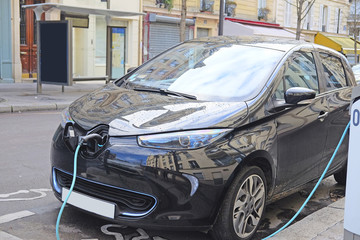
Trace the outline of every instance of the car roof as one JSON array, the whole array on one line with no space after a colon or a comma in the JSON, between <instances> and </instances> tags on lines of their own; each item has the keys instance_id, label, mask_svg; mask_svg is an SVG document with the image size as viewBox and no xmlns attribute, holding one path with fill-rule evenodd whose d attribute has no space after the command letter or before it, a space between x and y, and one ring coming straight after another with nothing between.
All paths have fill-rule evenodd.
<instances>
[{"instance_id":1,"label":"car roof","mask_svg":"<svg viewBox=\"0 0 360 240\"><path fill-rule=\"evenodd\" d=\"M309 46L307 47L313 48L314 46L313 44L300 40L296 40L281 38L272 37L258 36L218 36L214 37L207 37L190 40L189 42L205 42L212 43L216 44L217 43L245 45L256 47L260 47L272 49L286 52L300 45Z\"/></svg>"}]
</instances>

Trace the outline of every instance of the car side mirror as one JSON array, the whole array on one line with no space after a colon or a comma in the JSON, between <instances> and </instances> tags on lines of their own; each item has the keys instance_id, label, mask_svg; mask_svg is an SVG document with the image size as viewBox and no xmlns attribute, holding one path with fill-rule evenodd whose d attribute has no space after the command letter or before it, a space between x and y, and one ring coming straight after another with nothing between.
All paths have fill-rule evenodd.
<instances>
[{"instance_id":1,"label":"car side mirror","mask_svg":"<svg viewBox=\"0 0 360 240\"><path fill-rule=\"evenodd\" d=\"M285 102L288 104L297 104L303 100L314 99L316 95L316 91L315 91L311 89L300 87L294 87L288 89L285 94Z\"/></svg>"}]
</instances>

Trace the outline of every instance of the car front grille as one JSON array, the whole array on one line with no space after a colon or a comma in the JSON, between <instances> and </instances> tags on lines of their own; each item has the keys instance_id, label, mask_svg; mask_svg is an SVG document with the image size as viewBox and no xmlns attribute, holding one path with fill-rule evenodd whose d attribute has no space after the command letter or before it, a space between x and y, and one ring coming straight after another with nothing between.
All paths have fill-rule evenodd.
<instances>
[{"instance_id":1,"label":"car front grille","mask_svg":"<svg viewBox=\"0 0 360 240\"><path fill-rule=\"evenodd\" d=\"M119 210L119 215L134 217L139 216L143 216L151 212L154 208L156 204L156 199L152 196L123 189L112 186L107 185L92 181L80 177L76 177L76 182L74 188L75 191L97 198L105 200L112 202L116 204ZM73 176L70 174L57 169L55 169L56 179L60 187L70 188L72 181Z\"/></svg>"}]
</instances>

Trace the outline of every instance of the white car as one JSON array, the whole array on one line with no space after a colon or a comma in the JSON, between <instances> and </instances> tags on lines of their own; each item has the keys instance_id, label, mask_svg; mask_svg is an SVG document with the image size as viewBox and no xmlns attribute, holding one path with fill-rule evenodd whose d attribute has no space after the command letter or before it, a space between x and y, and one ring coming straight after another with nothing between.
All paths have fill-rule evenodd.
<instances>
[{"instance_id":1,"label":"white car","mask_svg":"<svg viewBox=\"0 0 360 240\"><path fill-rule=\"evenodd\" d=\"M360 64L356 64L358 65L354 65L352 68L357 84L359 84L360 82Z\"/></svg>"}]
</instances>

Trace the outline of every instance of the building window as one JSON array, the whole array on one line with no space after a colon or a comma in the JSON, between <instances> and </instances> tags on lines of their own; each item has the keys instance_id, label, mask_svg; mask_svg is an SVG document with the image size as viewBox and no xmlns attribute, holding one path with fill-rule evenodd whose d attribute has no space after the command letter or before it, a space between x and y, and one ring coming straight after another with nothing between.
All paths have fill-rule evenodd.
<instances>
[{"instance_id":1,"label":"building window","mask_svg":"<svg viewBox=\"0 0 360 240\"><path fill-rule=\"evenodd\" d=\"M187 152L184 152L184 156L185 155L187 159L189 159L193 158L192 155Z\"/></svg>"},{"instance_id":2,"label":"building window","mask_svg":"<svg viewBox=\"0 0 360 240\"><path fill-rule=\"evenodd\" d=\"M106 65L106 23L104 18L102 17L96 17L96 32L95 51L95 64L100 65Z\"/></svg>"},{"instance_id":3,"label":"building window","mask_svg":"<svg viewBox=\"0 0 360 240\"><path fill-rule=\"evenodd\" d=\"M214 1L208 0L200 0L200 11L203 12L213 12L213 9Z\"/></svg>"},{"instance_id":4,"label":"building window","mask_svg":"<svg viewBox=\"0 0 360 240\"><path fill-rule=\"evenodd\" d=\"M268 8L266 6L266 0L258 0L258 18L259 20L263 20L267 21L268 19L268 13L270 12Z\"/></svg>"},{"instance_id":5,"label":"building window","mask_svg":"<svg viewBox=\"0 0 360 240\"><path fill-rule=\"evenodd\" d=\"M200 180L204 180L204 178L203 173L199 172L195 172L192 174Z\"/></svg>"},{"instance_id":6,"label":"building window","mask_svg":"<svg viewBox=\"0 0 360 240\"><path fill-rule=\"evenodd\" d=\"M285 26L287 27L291 27L291 14L292 16L291 11L292 10L291 7L292 2L291 0L287 0L289 1L286 1L285 10Z\"/></svg>"},{"instance_id":7,"label":"building window","mask_svg":"<svg viewBox=\"0 0 360 240\"><path fill-rule=\"evenodd\" d=\"M171 8L172 6L171 7L171 3L170 1L162 0L156 0L155 4L160 8Z\"/></svg>"},{"instance_id":8,"label":"building window","mask_svg":"<svg viewBox=\"0 0 360 240\"><path fill-rule=\"evenodd\" d=\"M233 17L235 17L236 13L235 12L237 4L236 2L230 0L226 0L225 3L225 12L226 16Z\"/></svg>"},{"instance_id":9,"label":"building window","mask_svg":"<svg viewBox=\"0 0 360 240\"><path fill-rule=\"evenodd\" d=\"M304 24L305 24L304 28L308 30L311 30L312 26L312 20L313 10L312 5L310 11L309 9L305 19ZM310 2L306 3L309 4L309 3Z\"/></svg>"},{"instance_id":10,"label":"building window","mask_svg":"<svg viewBox=\"0 0 360 240\"><path fill-rule=\"evenodd\" d=\"M209 29L207 28L197 28L197 38L206 37L210 36L209 35Z\"/></svg>"},{"instance_id":11,"label":"building window","mask_svg":"<svg viewBox=\"0 0 360 240\"><path fill-rule=\"evenodd\" d=\"M193 160L188 162L191 169L200 168L197 162Z\"/></svg>"},{"instance_id":12,"label":"building window","mask_svg":"<svg viewBox=\"0 0 360 240\"><path fill-rule=\"evenodd\" d=\"M326 32L328 27L328 16L329 18L328 6L321 5L320 8L320 29L322 32Z\"/></svg>"},{"instance_id":13,"label":"building window","mask_svg":"<svg viewBox=\"0 0 360 240\"><path fill-rule=\"evenodd\" d=\"M341 9L337 8L335 10L335 19L336 27L335 25L336 29L336 33L340 33L341 19Z\"/></svg>"},{"instance_id":14,"label":"building window","mask_svg":"<svg viewBox=\"0 0 360 240\"><path fill-rule=\"evenodd\" d=\"M20 44L26 45L26 22L25 17L26 19L25 12L25 8L24 8L21 6L26 5L25 0L21 0L20 3Z\"/></svg>"}]
</instances>

